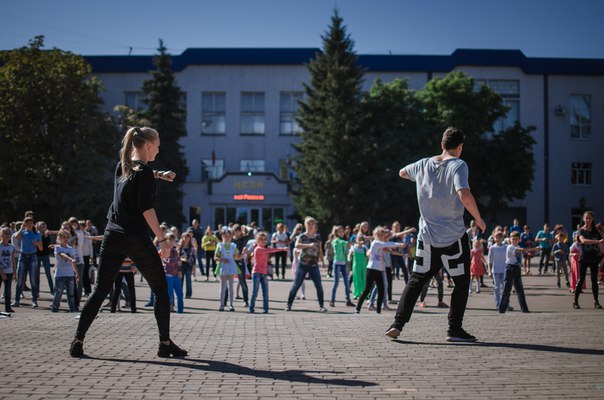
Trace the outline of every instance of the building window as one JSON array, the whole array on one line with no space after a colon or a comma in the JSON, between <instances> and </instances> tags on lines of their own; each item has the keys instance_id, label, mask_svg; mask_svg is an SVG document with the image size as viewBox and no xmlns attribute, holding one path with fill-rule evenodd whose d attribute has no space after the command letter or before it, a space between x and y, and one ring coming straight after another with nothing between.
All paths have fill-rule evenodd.
<instances>
[{"instance_id":1,"label":"building window","mask_svg":"<svg viewBox=\"0 0 604 400\"><path fill-rule=\"evenodd\" d=\"M592 179L592 163L576 162L571 164L571 184L578 186L591 185Z\"/></svg>"},{"instance_id":2,"label":"building window","mask_svg":"<svg viewBox=\"0 0 604 400\"><path fill-rule=\"evenodd\" d=\"M589 138L591 134L591 95L570 95L570 111L569 115L570 119L571 137L574 138Z\"/></svg>"},{"instance_id":3,"label":"building window","mask_svg":"<svg viewBox=\"0 0 604 400\"><path fill-rule=\"evenodd\" d=\"M261 172L265 171L265 160L261 159L244 159L240 160L240 171L243 172Z\"/></svg>"},{"instance_id":4,"label":"building window","mask_svg":"<svg viewBox=\"0 0 604 400\"><path fill-rule=\"evenodd\" d=\"M208 179L216 179L221 178L224 173L224 159L203 159L201 165L202 169L201 178L202 176L202 181L206 181Z\"/></svg>"},{"instance_id":5,"label":"building window","mask_svg":"<svg viewBox=\"0 0 604 400\"><path fill-rule=\"evenodd\" d=\"M520 120L520 84L518 80L498 80L490 79L488 80L475 80L475 90L478 90L482 85L486 85L501 97L503 104L509 108L507 114L495 121L493 128L494 133L498 133L511 127Z\"/></svg>"},{"instance_id":6,"label":"building window","mask_svg":"<svg viewBox=\"0 0 604 400\"><path fill-rule=\"evenodd\" d=\"M241 134L254 135L265 135L265 100L264 93L259 92L257 93L242 93L241 100Z\"/></svg>"},{"instance_id":7,"label":"building window","mask_svg":"<svg viewBox=\"0 0 604 400\"><path fill-rule=\"evenodd\" d=\"M222 135L226 134L226 124L225 101L225 92L202 92L202 134L209 135Z\"/></svg>"},{"instance_id":8,"label":"building window","mask_svg":"<svg viewBox=\"0 0 604 400\"><path fill-rule=\"evenodd\" d=\"M148 104L144 103L145 96L143 92L137 91L133 91L129 92L125 92L125 105L130 108L134 110L143 111L148 109Z\"/></svg>"},{"instance_id":9,"label":"building window","mask_svg":"<svg viewBox=\"0 0 604 400\"><path fill-rule=\"evenodd\" d=\"M298 115L299 103L303 98L303 92L281 92L280 97L280 134L285 135L298 135L302 130L297 120Z\"/></svg>"}]
</instances>

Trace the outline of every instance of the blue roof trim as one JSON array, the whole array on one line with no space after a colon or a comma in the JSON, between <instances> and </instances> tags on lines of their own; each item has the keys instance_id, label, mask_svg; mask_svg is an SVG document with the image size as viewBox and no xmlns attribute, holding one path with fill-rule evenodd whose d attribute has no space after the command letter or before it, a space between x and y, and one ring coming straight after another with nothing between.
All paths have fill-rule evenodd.
<instances>
[{"instance_id":1,"label":"blue roof trim","mask_svg":"<svg viewBox=\"0 0 604 400\"><path fill-rule=\"evenodd\" d=\"M516 67L529 74L574 75L604 75L604 59L537 58L526 57L520 50L492 50L458 49L448 56L422 55L358 55L359 64L371 72L448 72L459 66ZM184 70L187 66L196 65L301 65L309 62L321 50L317 48L195 48L186 50L180 55L172 56L173 68L176 72ZM85 56L86 61L90 63L94 73L136 73L147 72L153 69L153 56Z\"/></svg>"}]
</instances>

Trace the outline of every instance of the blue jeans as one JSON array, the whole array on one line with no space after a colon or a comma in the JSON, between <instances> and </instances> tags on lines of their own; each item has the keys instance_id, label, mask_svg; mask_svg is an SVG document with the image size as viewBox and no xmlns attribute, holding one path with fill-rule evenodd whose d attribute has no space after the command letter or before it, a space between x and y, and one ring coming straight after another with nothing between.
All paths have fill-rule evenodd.
<instances>
[{"instance_id":1,"label":"blue jeans","mask_svg":"<svg viewBox=\"0 0 604 400\"><path fill-rule=\"evenodd\" d=\"M197 264L199 268L200 272L203 277L204 274L204 267L202 261L204 254L203 250L202 250L201 246L198 246L198 249L196 253Z\"/></svg>"},{"instance_id":2,"label":"blue jeans","mask_svg":"<svg viewBox=\"0 0 604 400\"><path fill-rule=\"evenodd\" d=\"M38 270L40 270L40 265L41 263L44 267L45 274L47 279L50 291L50 292L54 294L54 286L51 271L50 256L48 255L40 255L42 256L37 256Z\"/></svg>"},{"instance_id":3,"label":"blue jeans","mask_svg":"<svg viewBox=\"0 0 604 400\"><path fill-rule=\"evenodd\" d=\"M170 303L172 305L174 305L174 293L176 293L177 301L177 313L183 313L184 309L184 305L182 288L182 284L178 276L172 276L166 275L166 279L168 286L168 291Z\"/></svg>"},{"instance_id":4,"label":"blue jeans","mask_svg":"<svg viewBox=\"0 0 604 400\"><path fill-rule=\"evenodd\" d=\"M17 281L15 299L15 304L19 304L25 283L26 276L29 272L31 287L32 301L37 301L39 292L39 269L37 261L37 257L35 253L31 254L27 254L21 253L18 262Z\"/></svg>"},{"instance_id":5,"label":"blue jeans","mask_svg":"<svg viewBox=\"0 0 604 400\"><path fill-rule=\"evenodd\" d=\"M186 282L186 297L189 298L192 296L192 268L191 264L187 263L182 263L182 270L181 287L181 291L184 286L185 280Z\"/></svg>"},{"instance_id":6,"label":"blue jeans","mask_svg":"<svg viewBox=\"0 0 604 400\"><path fill-rule=\"evenodd\" d=\"M496 307L498 309L499 309L501 298L501 293L503 290L504 283L505 279L505 273L493 273L493 279L494 283L493 288Z\"/></svg>"},{"instance_id":7,"label":"blue jeans","mask_svg":"<svg viewBox=\"0 0 604 400\"><path fill-rule=\"evenodd\" d=\"M292 305L297 292L304 281L304 278L308 273L315 286L317 293L318 301L321 308L323 308L324 304L324 295L322 286L320 273L318 265L307 265L300 263L298 266L294 280L294 282L289 294L289 295L287 304L289 308Z\"/></svg>"},{"instance_id":8,"label":"blue jeans","mask_svg":"<svg viewBox=\"0 0 604 400\"><path fill-rule=\"evenodd\" d=\"M252 295L249 310L253 313L255 309L255 303L258 295L259 289L260 285L262 289L263 301L263 309L265 313L268 313L269 307L268 281L268 274L254 273L252 278L253 284Z\"/></svg>"},{"instance_id":9,"label":"blue jeans","mask_svg":"<svg viewBox=\"0 0 604 400\"><path fill-rule=\"evenodd\" d=\"M59 277L55 278L55 291L51 308L51 312L58 312L64 289L66 290L67 298L70 312L75 312L74 285L74 276L66 276L64 277Z\"/></svg>"},{"instance_id":10,"label":"blue jeans","mask_svg":"<svg viewBox=\"0 0 604 400\"><path fill-rule=\"evenodd\" d=\"M351 302L350 297L350 292L349 279L348 268L346 264L334 264L334 284L333 286L331 300L335 301L336 292L339 285L339 278L341 273L342 278L344 282L345 291L345 295L347 303Z\"/></svg>"}]
</instances>

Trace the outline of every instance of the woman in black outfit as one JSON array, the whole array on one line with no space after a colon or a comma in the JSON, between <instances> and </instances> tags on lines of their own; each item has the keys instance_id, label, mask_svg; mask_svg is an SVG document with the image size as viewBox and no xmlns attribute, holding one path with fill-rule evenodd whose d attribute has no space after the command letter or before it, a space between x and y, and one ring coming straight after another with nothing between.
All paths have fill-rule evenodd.
<instances>
[{"instance_id":1,"label":"woman in black outfit","mask_svg":"<svg viewBox=\"0 0 604 400\"><path fill-rule=\"evenodd\" d=\"M573 304L573 308L578 309L580 308L578 301L580 293L586 278L586 274L588 267L590 270L592 291L594 300L594 307L598 309L602 308L598 300L598 284L597 280L598 266L602 256L599 251L599 246L603 241L602 237L596 226L594 219L593 212L587 211L583 214L584 225L579 229L578 236L581 246L581 254L579 260L579 279L575 288L575 295Z\"/></svg>"},{"instance_id":2,"label":"woman in black outfit","mask_svg":"<svg viewBox=\"0 0 604 400\"><path fill-rule=\"evenodd\" d=\"M166 280L160 256L149 235L148 228L152 230L159 242L161 257L167 257L170 251L170 245L161 229L153 206L156 189L155 177L172 181L176 175L170 171L153 171L146 163L154 160L159 151L160 141L157 130L146 127L128 129L122 143L119 162L114 173L114 200L108 212L108 221L100 251L97 282L82 311L75 336L70 348L70 356L80 358L83 354L83 341L104 300L107 296L125 258L130 257L146 280L156 296L154 312L158 327L160 342L158 352L158 357L182 357L187 355L186 351L181 349L172 342L169 335L170 315L170 305Z\"/></svg>"}]
</instances>

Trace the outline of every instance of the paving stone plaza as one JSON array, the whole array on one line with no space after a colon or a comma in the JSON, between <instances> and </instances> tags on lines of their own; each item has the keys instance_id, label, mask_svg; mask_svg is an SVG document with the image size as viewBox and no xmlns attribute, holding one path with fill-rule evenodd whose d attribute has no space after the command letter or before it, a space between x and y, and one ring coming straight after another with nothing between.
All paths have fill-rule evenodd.
<instances>
[{"instance_id":1,"label":"paving stone plaza","mask_svg":"<svg viewBox=\"0 0 604 400\"><path fill-rule=\"evenodd\" d=\"M359 316L343 304L343 287L339 289L337 306L319 314L314 287L307 281L306 300L297 300L291 312L283 311L291 281L270 281L271 312L267 315L247 313L240 299L236 301L235 312L218 312L219 283L215 282L193 282L193 299L185 300L185 314L172 314L172 338L190 353L186 359L162 359L157 357L157 331L152 310L143 308L149 292L145 284L137 282L139 314L102 312L92 326L84 346L86 358L73 360L67 352L77 323L74 313L50 314L50 295L44 285L38 309L31 309L29 298L24 299L11 318L0 318L0 327L3 338L0 399L178 399L182 398L237 399L279 398L286 399L604 399L604 312L594 309L590 290L581 296L582 310L572 310L572 297L567 289L556 289L554 276L524 277L530 315L515 311L500 315L495 311L491 288L470 296L464 327L480 339L476 344L454 344L446 342L447 310L436 308L436 290L432 289L427 298L428 307L417 310L397 341L383 335L395 312L384 310L380 316L364 308ZM404 286L403 281L394 281L394 293L397 300ZM327 301L333 285L331 279L323 279ZM444 289L447 304L451 289ZM512 305L517 308L517 299L512 296Z\"/></svg>"}]
</instances>

